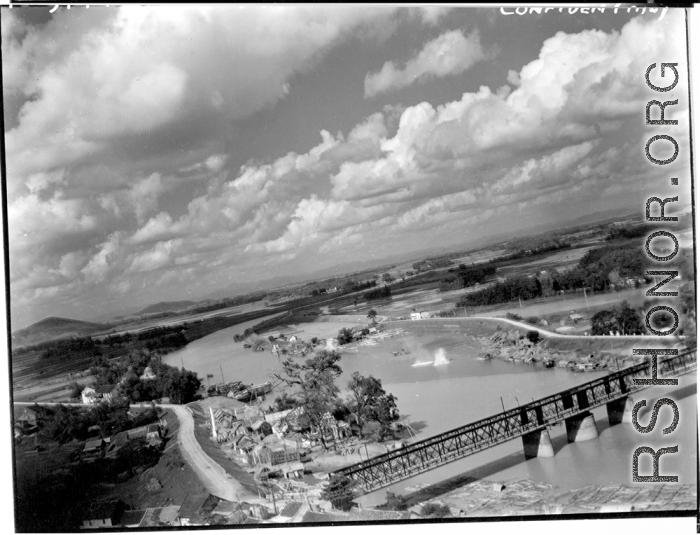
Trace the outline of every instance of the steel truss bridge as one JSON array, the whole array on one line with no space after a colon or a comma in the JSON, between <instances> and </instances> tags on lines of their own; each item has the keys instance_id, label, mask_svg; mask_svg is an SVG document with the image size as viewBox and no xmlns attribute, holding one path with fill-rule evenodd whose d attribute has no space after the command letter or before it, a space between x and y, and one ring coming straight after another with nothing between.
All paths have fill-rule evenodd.
<instances>
[{"instance_id":1,"label":"steel truss bridge","mask_svg":"<svg viewBox=\"0 0 700 535\"><path fill-rule=\"evenodd\" d=\"M361 489L368 492L384 487L516 438L542 431L564 420L580 418L594 408L607 403L611 423L619 423L626 400L629 395L648 386L635 384L634 379L650 379L652 375L651 362L643 362L589 382L454 429L404 447L337 470L334 474L348 477L358 482ZM695 368L697 360L695 349L666 359L658 358L657 378L666 378L682 374ZM616 421L612 421L611 406L617 411Z\"/></svg>"}]
</instances>

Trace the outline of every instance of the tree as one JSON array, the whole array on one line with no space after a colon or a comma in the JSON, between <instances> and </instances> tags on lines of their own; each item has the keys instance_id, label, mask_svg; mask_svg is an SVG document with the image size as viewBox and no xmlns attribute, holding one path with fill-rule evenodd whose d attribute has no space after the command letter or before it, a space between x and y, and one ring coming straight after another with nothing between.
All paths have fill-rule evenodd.
<instances>
[{"instance_id":1,"label":"tree","mask_svg":"<svg viewBox=\"0 0 700 535\"><path fill-rule=\"evenodd\" d=\"M643 332L643 325L637 312L631 307L627 301L623 301L619 306L614 309L616 320L623 334L637 334Z\"/></svg>"},{"instance_id":2,"label":"tree","mask_svg":"<svg viewBox=\"0 0 700 535\"><path fill-rule=\"evenodd\" d=\"M395 280L395 278L389 273L385 273L382 275L382 279L385 283L389 283Z\"/></svg>"},{"instance_id":3,"label":"tree","mask_svg":"<svg viewBox=\"0 0 700 535\"><path fill-rule=\"evenodd\" d=\"M365 377L355 372L347 386L351 393L348 405L351 412L355 415L360 432L362 438L362 427L366 421L371 420L379 422L382 426L382 435L388 428L390 423L396 420L398 415L396 408L396 398L391 394L387 394L383 388L380 380L371 376Z\"/></svg>"},{"instance_id":4,"label":"tree","mask_svg":"<svg viewBox=\"0 0 700 535\"><path fill-rule=\"evenodd\" d=\"M420 514L425 517L433 517L442 518L450 515L450 508L446 505L434 503L426 503L421 509Z\"/></svg>"},{"instance_id":5,"label":"tree","mask_svg":"<svg viewBox=\"0 0 700 535\"><path fill-rule=\"evenodd\" d=\"M615 331L617 328L617 324L613 310L602 310L594 314L591 319L592 331L592 335L608 335L611 331Z\"/></svg>"},{"instance_id":6,"label":"tree","mask_svg":"<svg viewBox=\"0 0 700 535\"><path fill-rule=\"evenodd\" d=\"M376 323L376 318L377 314L376 310L372 309L368 312L367 316L372 322L373 324Z\"/></svg>"},{"instance_id":7,"label":"tree","mask_svg":"<svg viewBox=\"0 0 700 535\"><path fill-rule=\"evenodd\" d=\"M80 398L82 392L85 387L84 386L79 384L75 381L74 381L69 384L70 398Z\"/></svg>"},{"instance_id":8,"label":"tree","mask_svg":"<svg viewBox=\"0 0 700 535\"><path fill-rule=\"evenodd\" d=\"M540 332L533 330L527 332L526 336L529 341L533 344L537 344L539 340L540 336Z\"/></svg>"},{"instance_id":9,"label":"tree","mask_svg":"<svg viewBox=\"0 0 700 535\"><path fill-rule=\"evenodd\" d=\"M357 482L345 476L332 474L330 477L328 486L321 495L322 499L330 501L333 507L344 511L348 511L353 507L354 489Z\"/></svg>"},{"instance_id":10,"label":"tree","mask_svg":"<svg viewBox=\"0 0 700 535\"><path fill-rule=\"evenodd\" d=\"M353 337L353 334L351 330L347 328L342 328L339 332L337 338L339 345L344 345L351 342Z\"/></svg>"},{"instance_id":11,"label":"tree","mask_svg":"<svg viewBox=\"0 0 700 535\"><path fill-rule=\"evenodd\" d=\"M310 424L318 430L324 449L326 446L322 426L322 420L325 414L333 411L339 390L334 380L342 374L342 370L338 363L341 357L340 353L330 350L323 350L313 357L300 364L288 358L282 364L282 373L273 373L274 377L293 390L292 394L304 409L304 414L309 420Z\"/></svg>"},{"instance_id":12,"label":"tree","mask_svg":"<svg viewBox=\"0 0 700 535\"><path fill-rule=\"evenodd\" d=\"M386 500L384 504L379 508L397 511L403 511L408 509L408 500L405 496L401 495L388 491L386 494Z\"/></svg>"}]
</instances>

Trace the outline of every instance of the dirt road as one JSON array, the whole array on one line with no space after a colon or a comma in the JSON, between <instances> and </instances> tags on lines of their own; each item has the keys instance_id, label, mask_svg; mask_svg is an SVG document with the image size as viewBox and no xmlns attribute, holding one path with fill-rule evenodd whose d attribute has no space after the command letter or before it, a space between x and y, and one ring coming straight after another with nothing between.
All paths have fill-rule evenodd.
<instances>
[{"instance_id":1,"label":"dirt road","mask_svg":"<svg viewBox=\"0 0 700 535\"><path fill-rule=\"evenodd\" d=\"M194 432L194 418L189 408L184 405L159 405L173 411L178 418L180 426L178 436L178 442L185 460L193 469L202 483L211 494L230 501L244 501L250 503L259 503L270 505L267 501L249 492L245 488L204 452L196 440Z\"/></svg>"}]
</instances>

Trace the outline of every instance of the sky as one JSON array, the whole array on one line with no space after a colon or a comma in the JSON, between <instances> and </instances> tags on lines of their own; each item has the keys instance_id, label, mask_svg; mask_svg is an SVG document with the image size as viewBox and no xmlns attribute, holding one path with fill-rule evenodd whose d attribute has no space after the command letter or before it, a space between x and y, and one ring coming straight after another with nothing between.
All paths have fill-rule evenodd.
<instances>
[{"instance_id":1,"label":"sky","mask_svg":"<svg viewBox=\"0 0 700 535\"><path fill-rule=\"evenodd\" d=\"M681 147L688 147L687 80L684 10L640 14L623 10L591 14L550 12L523 16L502 14L497 8L423 7L341 5L209 6L166 5L74 8L26 7L0 11L10 262L11 321L13 331L52 315L87 320L163 301L197 300L230 287L283 276L304 280L323 270L357 266L439 247L464 249L488 237L546 224L554 229L588 213L619 208L621 214L643 211L646 197L679 195L681 206L690 202L689 152L683 149L672 165L654 166L643 156L649 135L672 133ZM652 62L679 62L680 83L670 92L653 92L643 78ZM679 126L645 126L645 103L650 99L680 101L666 109L665 119L679 119ZM658 159L672 154L671 144L661 140L651 150ZM651 76L656 85L669 85L655 70ZM679 176L679 186L670 187L669 176Z\"/></svg>"}]
</instances>

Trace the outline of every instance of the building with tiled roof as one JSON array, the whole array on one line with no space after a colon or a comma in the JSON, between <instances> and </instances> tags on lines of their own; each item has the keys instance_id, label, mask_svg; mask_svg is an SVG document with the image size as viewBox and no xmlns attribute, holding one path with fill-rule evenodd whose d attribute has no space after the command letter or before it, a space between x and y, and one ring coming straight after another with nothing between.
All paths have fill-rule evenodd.
<instances>
[{"instance_id":1,"label":"building with tiled roof","mask_svg":"<svg viewBox=\"0 0 700 535\"><path fill-rule=\"evenodd\" d=\"M302 504L301 502L296 502L292 501L287 503L282 509L279 513L279 516L287 517L290 518L294 516L298 511Z\"/></svg>"}]
</instances>

